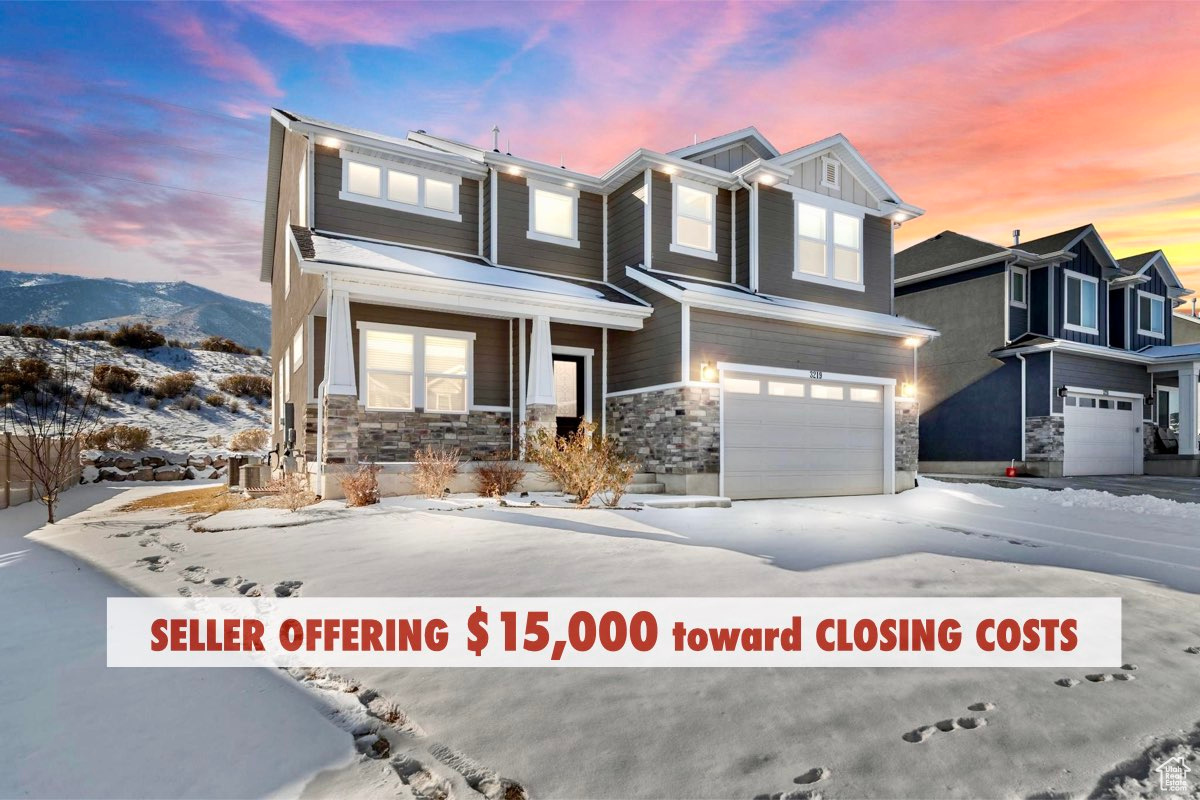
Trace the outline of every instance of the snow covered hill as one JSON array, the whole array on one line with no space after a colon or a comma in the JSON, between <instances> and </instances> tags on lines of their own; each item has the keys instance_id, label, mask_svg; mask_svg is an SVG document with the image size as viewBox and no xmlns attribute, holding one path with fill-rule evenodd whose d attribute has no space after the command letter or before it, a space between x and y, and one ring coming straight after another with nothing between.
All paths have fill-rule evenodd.
<instances>
[{"instance_id":1,"label":"snow covered hill","mask_svg":"<svg viewBox=\"0 0 1200 800\"><path fill-rule=\"evenodd\" d=\"M268 306L227 296L186 282L141 282L102 278L88 278L59 274L26 273L0 270L0 323L33 323L80 329L114 330L122 324L141 322L151 325L169 338L196 342L212 335L230 338L246 347L268 349L270 344L270 311Z\"/></svg>"},{"instance_id":2,"label":"snow covered hill","mask_svg":"<svg viewBox=\"0 0 1200 800\"><path fill-rule=\"evenodd\" d=\"M125 424L148 428L152 435L152 446L177 452L206 448L210 436L221 436L226 442L239 430L270 427L270 397L263 398L261 405L248 397L235 397L218 389L220 379L233 374L271 375L267 357L165 347L145 351L117 348L105 342L85 342L62 340L45 340L0 336L0 358L11 356L18 359L30 355L38 355L52 365L59 363L63 349L78 368L89 375L94 364L113 364L138 372L140 384L151 385L161 376L187 371L196 375L196 383L190 394L199 399L199 406L190 411L180 408L180 398L157 401L135 391L117 395L97 394L108 408L103 412L103 425ZM226 403L222 406L209 405L205 399L214 394L222 394Z\"/></svg>"}]
</instances>

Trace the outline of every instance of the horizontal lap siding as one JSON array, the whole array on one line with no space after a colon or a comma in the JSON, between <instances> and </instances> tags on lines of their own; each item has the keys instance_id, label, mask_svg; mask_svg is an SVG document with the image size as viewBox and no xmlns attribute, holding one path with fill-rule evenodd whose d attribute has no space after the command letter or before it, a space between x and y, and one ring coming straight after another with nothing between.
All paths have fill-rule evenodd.
<instances>
[{"instance_id":1,"label":"horizontal lap siding","mask_svg":"<svg viewBox=\"0 0 1200 800\"><path fill-rule=\"evenodd\" d=\"M633 193L644 185L643 176L638 175L610 194L608 198L608 226L609 276L611 280L623 279L625 267L641 265L644 261L644 228L645 206Z\"/></svg>"},{"instance_id":2,"label":"horizontal lap siding","mask_svg":"<svg viewBox=\"0 0 1200 800\"><path fill-rule=\"evenodd\" d=\"M793 196L782 190L759 186L759 243L758 290L768 294L890 314L892 307L892 249L891 222L885 218L866 216L863 221L863 259L864 291L849 290L798 279L792 277L795 263L794 206Z\"/></svg>"},{"instance_id":3,"label":"horizontal lap siding","mask_svg":"<svg viewBox=\"0 0 1200 800\"><path fill-rule=\"evenodd\" d=\"M1128 392L1146 395L1151 391L1150 374L1143 365L1058 352L1053 355L1053 411L1062 412L1062 398L1057 396L1057 389L1063 386L1074 386L1093 389Z\"/></svg>"},{"instance_id":4,"label":"horizontal lap siding","mask_svg":"<svg viewBox=\"0 0 1200 800\"><path fill-rule=\"evenodd\" d=\"M749 289L750 260L750 192L746 190L735 191L736 216L736 275L735 282L739 285Z\"/></svg>"},{"instance_id":5,"label":"horizontal lap siding","mask_svg":"<svg viewBox=\"0 0 1200 800\"><path fill-rule=\"evenodd\" d=\"M838 330L692 308L690 312L691 347L691 380L699 380L701 362L729 362L790 369L809 370L905 380L912 372L912 351L904 347L900 339L872 334Z\"/></svg>"},{"instance_id":6,"label":"horizontal lap siding","mask_svg":"<svg viewBox=\"0 0 1200 800\"><path fill-rule=\"evenodd\" d=\"M479 224L479 181L473 178L462 178L459 190L459 211L463 221L456 222L404 211L340 199L342 180L342 161L336 149L317 146L315 158L314 215L315 227L320 230L466 254L476 254L478 250ZM397 170L405 166L397 163Z\"/></svg>"},{"instance_id":7,"label":"horizontal lap siding","mask_svg":"<svg viewBox=\"0 0 1200 800\"><path fill-rule=\"evenodd\" d=\"M353 329L356 375L360 376L358 321L475 333L474 350L474 405L505 406L509 404L509 365L508 342L509 320L469 316L414 309L351 302L351 318Z\"/></svg>"},{"instance_id":8,"label":"horizontal lap siding","mask_svg":"<svg viewBox=\"0 0 1200 800\"><path fill-rule=\"evenodd\" d=\"M609 391L614 392L680 381L682 321L680 305L649 289L641 288L637 294L654 305L654 314L646 320L641 331L609 330Z\"/></svg>"},{"instance_id":9,"label":"horizontal lap siding","mask_svg":"<svg viewBox=\"0 0 1200 800\"><path fill-rule=\"evenodd\" d=\"M717 189L715 204L715 246L717 258L713 260L672 252L670 248L673 234L673 188L670 176L654 171L652 187L652 265L654 269L703 278L728 282L731 270L731 197L729 190Z\"/></svg>"},{"instance_id":10,"label":"horizontal lap siding","mask_svg":"<svg viewBox=\"0 0 1200 800\"><path fill-rule=\"evenodd\" d=\"M529 187L523 177L501 173L498 177L498 253L495 260L503 265L588 279L601 280L603 276L603 218L601 195L580 191L578 205L578 248L535 240L528 238L529 224Z\"/></svg>"}]
</instances>

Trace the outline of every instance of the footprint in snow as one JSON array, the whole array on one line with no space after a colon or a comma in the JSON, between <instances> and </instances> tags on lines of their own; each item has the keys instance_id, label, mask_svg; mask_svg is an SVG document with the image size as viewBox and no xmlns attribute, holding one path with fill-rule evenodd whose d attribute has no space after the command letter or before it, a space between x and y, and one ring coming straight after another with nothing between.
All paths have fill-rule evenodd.
<instances>
[{"instance_id":1,"label":"footprint in snow","mask_svg":"<svg viewBox=\"0 0 1200 800\"><path fill-rule=\"evenodd\" d=\"M1079 684L1079 680L1071 678L1061 678L1055 681L1055 684L1067 688L1071 688Z\"/></svg>"},{"instance_id":2,"label":"footprint in snow","mask_svg":"<svg viewBox=\"0 0 1200 800\"><path fill-rule=\"evenodd\" d=\"M210 581L213 585L221 587L234 586L240 585L243 581L242 576L237 576L233 577L219 577L211 579Z\"/></svg>"},{"instance_id":3,"label":"footprint in snow","mask_svg":"<svg viewBox=\"0 0 1200 800\"><path fill-rule=\"evenodd\" d=\"M193 594L191 589L187 587L179 587L177 590L178 594L184 597L191 597Z\"/></svg>"},{"instance_id":4,"label":"footprint in snow","mask_svg":"<svg viewBox=\"0 0 1200 800\"><path fill-rule=\"evenodd\" d=\"M244 596L249 597L259 597L262 593L257 583L248 581L238 584L236 587L237 591Z\"/></svg>"},{"instance_id":5,"label":"footprint in snow","mask_svg":"<svg viewBox=\"0 0 1200 800\"><path fill-rule=\"evenodd\" d=\"M171 559L163 555L156 555L139 558L136 565L144 566L151 571L162 572L171 563Z\"/></svg>"},{"instance_id":6,"label":"footprint in snow","mask_svg":"<svg viewBox=\"0 0 1200 800\"><path fill-rule=\"evenodd\" d=\"M832 774L831 770L825 767L815 767L794 779L794 783L801 784L811 784L820 782L829 779Z\"/></svg>"},{"instance_id":7,"label":"footprint in snow","mask_svg":"<svg viewBox=\"0 0 1200 800\"><path fill-rule=\"evenodd\" d=\"M276 597L289 597L298 596L299 589L302 585L302 581L283 581L276 585L273 590Z\"/></svg>"},{"instance_id":8,"label":"footprint in snow","mask_svg":"<svg viewBox=\"0 0 1200 800\"><path fill-rule=\"evenodd\" d=\"M209 572L208 568L201 566L189 566L179 573L184 580L195 584L201 584L206 581L206 577Z\"/></svg>"},{"instance_id":9,"label":"footprint in snow","mask_svg":"<svg viewBox=\"0 0 1200 800\"><path fill-rule=\"evenodd\" d=\"M1128 671L1134 671L1138 669L1138 665L1131 663L1127 663L1122 665L1122 669Z\"/></svg>"},{"instance_id":10,"label":"footprint in snow","mask_svg":"<svg viewBox=\"0 0 1200 800\"><path fill-rule=\"evenodd\" d=\"M988 723L986 718L979 716L964 717L945 719L934 724L920 727L902 735L903 740L912 743L923 743L927 741L940 731L944 733L959 730L973 730L985 727Z\"/></svg>"},{"instance_id":11,"label":"footprint in snow","mask_svg":"<svg viewBox=\"0 0 1200 800\"><path fill-rule=\"evenodd\" d=\"M972 704L968 706L968 710L982 712L995 710L996 707L994 703L985 701Z\"/></svg>"},{"instance_id":12,"label":"footprint in snow","mask_svg":"<svg viewBox=\"0 0 1200 800\"><path fill-rule=\"evenodd\" d=\"M1191 646L1187 648L1186 647L1185 652L1191 654L1200 654L1200 646Z\"/></svg>"}]
</instances>

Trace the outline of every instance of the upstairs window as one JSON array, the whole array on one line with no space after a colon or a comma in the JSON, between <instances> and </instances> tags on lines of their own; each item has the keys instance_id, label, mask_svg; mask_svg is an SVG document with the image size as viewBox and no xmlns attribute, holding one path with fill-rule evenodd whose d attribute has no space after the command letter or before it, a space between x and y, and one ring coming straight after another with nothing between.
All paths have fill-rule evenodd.
<instances>
[{"instance_id":1,"label":"upstairs window","mask_svg":"<svg viewBox=\"0 0 1200 800\"><path fill-rule=\"evenodd\" d=\"M1013 267L1010 274L1010 303L1015 306L1023 308L1027 308L1027 269L1019 267Z\"/></svg>"},{"instance_id":2,"label":"upstairs window","mask_svg":"<svg viewBox=\"0 0 1200 800\"><path fill-rule=\"evenodd\" d=\"M1158 338L1165 338L1165 300L1162 296L1138 291L1138 334Z\"/></svg>"},{"instance_id":3,"label":"upstairs window","mask_svg":"<svg viewBox=\"0 0 1200 800\"><path fill-rule=\"evenodd\" d=\"M528 238L575 247L579 247L578 234L578 191L570 188L542 182L529 180L529 223Z\"/></svg>"},{"instance_id":4,"label":"upstairs window","mask_svg":"<svg viewBox=\"0 0 1200 800\"><path fill-rule=\"evenodd\" d=\"M671 251L716 261L715 240L715 212L716 188L680 178L673 178L673 217Z\"/></svg>"},{"instance_id":5,"label":"upstairs window","mask_svg":"<svg viewBox=\"0 0 1200 800\"><path fill-rule=\"evenodd\" d=\"M440 413L466 413L469 409L473 355L473 333L360 323L360 357L362 365L363 402L369 410L411 411L417 409Z\"/></svg>"},{"instance_id":6,"label":"upstairs window","mask_svg":"<svg viewBox=\"0 0 1200 800\"><path fill-rule=\"evenodd\" d=\"M798 201L795 205L796 227L793 278L820 282L859 290L863 287L862 264L863 238L863 221L861 216Z\"/></svg>"},{"instance_id":7,"label":"upstairs window","mask_svg":"<svg viewBox=\"0 0 1200 800\"><path fill-rule=\"evenodd\" d=\"M1092 334L1098 334L1098 300L1098 280L1092 277L1068 271L1065 280L1064 314L1065 328L1073 331Z\"/></svg>"},{"instance_id":8,"label":"upstairs window","mask_svg":"<svg viewBox=\"0 0 1200 800\"><path fill-rule=\"evenodd\" d=\"M386 162L371 161L343 153L343 181L340 199L397 209L402 211L457 221L462 221L458 211L458 193L461 179L440 173L426 172L414 167L394 168Z\"/></svg>"}]
</instances>

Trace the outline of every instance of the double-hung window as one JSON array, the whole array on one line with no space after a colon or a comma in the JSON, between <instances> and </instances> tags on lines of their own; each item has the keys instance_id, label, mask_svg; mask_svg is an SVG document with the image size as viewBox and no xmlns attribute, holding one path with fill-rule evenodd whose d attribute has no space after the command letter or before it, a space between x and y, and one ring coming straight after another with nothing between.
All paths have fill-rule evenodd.
<instances>
[{"instance_id":1,"label":"double-hung window","mask_svg":"<svg viewBox=\"0 0 1200 800\"><path fill-rule=\"evenodd\" d=\"M861 290L863 286L862 262L863 240L863 219L860 215L832 209L797 200L795 204L796 230L793 278L808 280Z\"/></svg>"},{"instance_id":2,"label":"double-hung window","mask_svg":"<svg viewBox=\"0 0 1200 800\"><path fill-rule=\"evenodd\" d=\"M1138 291L1138 334L1158 338L1165 338L1165 300L1162 296L1140 291Z\"/></svg>"},{"instance_id":3,"label":"double-hung window","mask_svg":"<svg viewBox=\"0 0 1200 800\"><path fill-rule=\"evenodd\" d=\"M529 227L527 236L531 239L575 247L579 247L578 234L578 190L545 182L530 180L528 184L529 188Z\"/></svg>"},{"instance_id":4,"label":"double-hung window","mask_svg":"<svg viewBox=\"0 0 1200 800\"><path fill-rule=\"evenodd\" d=\"M1023 308L1027 308L1027 279L1028 273L1025 268L1017 267L1013 267L1010 274L1010 303L1015 306Z\"/></svg>"},{"instance_id":5,"label":"double-hung window","mask_svg":"<svg viewBox=\"0 0 1200 800\"><path fill-rule=\"evenodd\" d=\"M713 260L717 259L715 244L715 216L716 188L674 176L672 180L673 210L672 237L670 248L672 252Z\"/></svg>"},{"instance_id":6,"label":"double-hung window","mask_svg":"<svg viewBox=\"0 0 1200 800\"><path fill-rule=\"evenodd\" d=\"M474 333L360 323L360 356L363 366L362 399L368 409L407 411L418 409L442 413L467 413L470 404Z\"/></svg>"},{"instance_id":7,"label":"double-hung window","mask_svg":"<svg viewBox=\"0 0 1200 800\"><path fill-rule=\"evenodd\" d=\"M1064 316L1064 327L1068 330L1092 334L1098 334L1098 282L1096 278L1067 270L1065 279Z\"/></svg>"},{"instance_id":8,"label":"double-hung window","mask_svg":"<svg viewBox=\"0 0 1200 800\"><path fill-rule=\"evenodd\" d=\"M461 221L458 196L461 179L451 175L342 152L343 175L340 199L397 209L403 211L457 221Z\"/></svg>"}]
</instances>

